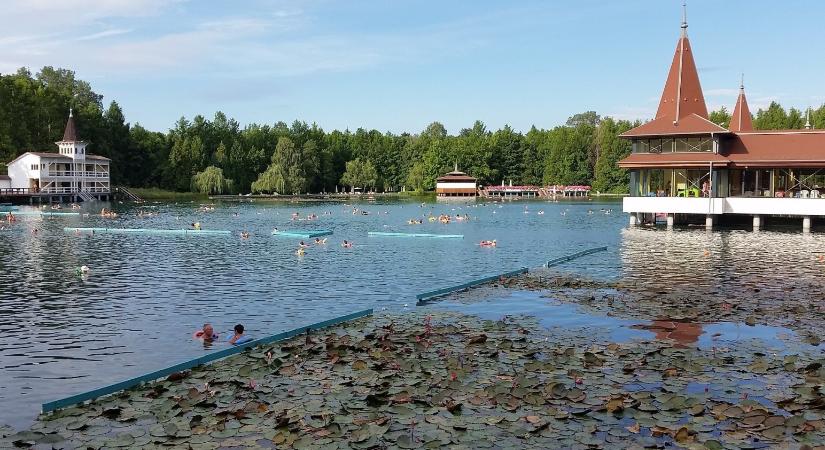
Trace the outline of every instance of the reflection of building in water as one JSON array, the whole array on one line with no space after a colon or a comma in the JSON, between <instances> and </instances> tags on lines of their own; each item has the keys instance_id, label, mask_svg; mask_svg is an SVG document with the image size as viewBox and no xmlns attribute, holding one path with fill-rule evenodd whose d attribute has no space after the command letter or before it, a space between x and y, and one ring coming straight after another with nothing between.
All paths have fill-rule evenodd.
<instances>
[{"instance_id":1,"label":"reflection of building in water","mask_svg":"<svg viewBox=\"0 0 825 450\"><path fill-rule=\"evenodd\" d=\"M757 297L792 304L798 300L806 302L811 298L825 298L825 285L822 281L825 264L817 258L825 245L825 235L819 233L806 235L776 231L762 231L757 241L750 232L736 231L707 232L703 230L691 230L664 232L635 227L622 230L620 254L621 262L620 278L637 292L644 292L646 307L654 308L664 296L675 299L672 303L698 309L700 313L713 300L723 299L730 302L754 301Z\"/></svg>"},{"instance_id":2,"label":"reflection of building in water","mask_svg":"<svg viewBox=\"0 0 825 450\"><path fill-rule=\"evenodd\" d=\"M661 214L671 226L675 220L703 216L708 227L724 215L752 215L754 227L759 228L763 216L794 216L803 218L803 229L810 229L812 217L825 217L825 131L813 130L810 124L810 109L805 129L759 131L754 129L742 82L729 125L710 122L687 31L687 21L683 19L682 30L654 119L623 134L623 138L632 140L632 153L618 164L630 171L630 196L624 199L623 210L631 214L630 225Z\"/></svg>"},{"instance_id":3,"label":"reflection of building in water","mask_svg":"<svg viewBox=\"0 0 825 450\"><path fill-rule=\"evenodd\" d=\"M650 324L638 326L640 328L654 332L656 339L663 340L671 340L684 345L696 343L703 332L702 325L698 323L682 322L663 319L655 320Z\"/></svg>"}]
</instances>

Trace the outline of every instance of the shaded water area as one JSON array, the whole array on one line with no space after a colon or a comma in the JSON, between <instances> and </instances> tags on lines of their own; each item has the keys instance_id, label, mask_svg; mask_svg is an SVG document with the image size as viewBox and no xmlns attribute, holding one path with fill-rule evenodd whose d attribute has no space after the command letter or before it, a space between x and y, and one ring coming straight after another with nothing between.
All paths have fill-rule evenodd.
<instances>
[{"instance_id":1,"label":"shaded water area","mask_svg":"<svg viewBox=\"0 0 825 450\"><path fill-rule=\"evenodd\" d=\"M533 202L498 205L393 203L356 205L370 215L354 215L342 204L219 204L214 211L198 211L196 204L113 205L122 214L116 220L97 217L21 218L11 231L0 231L0 402L14 406L0 411L0 421L23 427L32 421L41 403L163 367L210 351L189 337L204 321L211 321L224 336L234 323L243 322L253 335L262 335L369 307L403 310L419 292L524 266L535 267L550 258L605 244L610 250L567 263L546 275L569 274L573 281L554 286L472 290L436 303L433 310L453 308L490 319L519 313L534 316L544 328L557 337L585 337L599 343L667 342L675 348L692 347L714 352L721 347L783 355L802 351L809 360L822 353L816 338L822 331L825 263L819 257L825 249L823 235L778 231L729 231L624 229L626 219L616 203L557 203ZM63 226L182 228L196 220L209 229L234 230L232 237L179 237L140 235L77 236L63 232ZM312 246L302 258L293 254L299 239L273 238L268 233L276 226L280 229L334 229L326 246ZM397 231L464 234L466 239L456 241L368 238L367 231ZM469 222L406 224L408 219L432 213L470 214ZM76 268L84 263L93 269L87 280L74 275ZM293 222L289 214L318 214L318 220ZM498 248L478 248L477 241L496 238ZM344 239L355 241L354 249L343 249L337 244ZM155 217L138 218L139 210L157 212ZM238 238L242 228L253 233L248 241ZM579 284L578 276L596 281Z\"/></svg>"}]
</instances>

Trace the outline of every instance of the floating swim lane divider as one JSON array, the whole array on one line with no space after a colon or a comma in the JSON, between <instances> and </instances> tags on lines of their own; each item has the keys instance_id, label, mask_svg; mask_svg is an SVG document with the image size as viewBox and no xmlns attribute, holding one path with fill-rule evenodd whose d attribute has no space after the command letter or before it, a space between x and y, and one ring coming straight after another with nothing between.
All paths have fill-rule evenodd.
<instances>
[{"instance_id":1,"label":"floating swim lane divider","mask_svg":"<svg viewBox=\"0 0 825 450\"><path fill-rule=\"evenodd\" d=\"M524 267L517 270L478 279L455 286L440 289L419 294L416 296L417 300L417 305L420 306L436 298L467 289L476 286L499 280L500 279L528 273L529 269Z\"/></svg>"},{"instance_id":2,"label":"floating swim lane divider","mask_svg":"<svg viewBox=\"0 0 825 450\"><path fill-rule=\"evenodd\" d=\"M325 236L332 235L333 233L332 231L324 230L320 230L316 231L273 231L271 235L276 236L294 238L302 238L307 239Z\"/></svg>"},{"instance_id":3,"label":"floating swim lane divider","mask_svg":"<svg viewBox=\"0 0 825 450\"><path fill-rule=\"evenodd\" d=\"M551 260L546 263L545 267L549 268L572 260L580 257L599 252L608 250L606 246L593 248Z\"/></svg>"},{"instance_id":4,"label":"floating swim lane divider","mask_svg":"<svg viewBox=\"0 0 825 450\"><path fill-rule=\"evenodd\" d=\"M224 230L205 230L183 229L145 229L123 228L83 228L65 227L64 232L81 233L94 233L117 234L160 234L183 235L229 235L232 231Z\"/></svg>"},{"instance_id":5,"label":"floating swim lane divider","mask_svg":"<svg viewBox=\"0 0 825 450\"><path fill-rule=\"evenodd\" d=\"M364 317L372 315L373 309L367 309L295 329L259 339L240 344L218 351L156 371L140 376L91 391L42 404L42 412L46 413L78 404L134 387L142 383L152 381L220 359L237 354L249 348L285 340L312 330L321 329Z\"/></svg>"},{"instance_id":6,"label":"floating swim lane divider","mask_svg":"<svg viewBox=\"0 0 825 450\"><path fill-rule=\"evenodd\" d=\"M368 232L368 236L391 237L406 237L429 238L436 238L459 239L463 239L464 235L431 234L419 233L412 233L390 232Z\"/></svg>"},{"instance_id":7,"label":"floating swim lane divider","mask_svg":"<svg viewBox=\"0 0 825 450\"><path fill-rule=\"evenodd\" d=\"M28 211L12 211L13 216L80 216L80 213L76 212L50 212Z\"/></svg>"}]
</instances>

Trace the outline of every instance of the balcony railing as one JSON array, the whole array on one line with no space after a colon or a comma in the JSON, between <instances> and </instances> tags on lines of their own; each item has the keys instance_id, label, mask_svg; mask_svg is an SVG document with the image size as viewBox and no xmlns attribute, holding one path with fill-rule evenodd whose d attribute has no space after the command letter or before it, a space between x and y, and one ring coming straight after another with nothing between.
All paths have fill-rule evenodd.
<instances>
[{"instance_id":1,"label":"balcony railing","mask_svg":"<svg viewBox=\"0 0 825 450\"><path fill-rule=\"evenodd\" d=\"M68 177L91 178L108 178L110 173L106 172L101 172L79 171L48 171L47 176L52 177Z\"/></svg>"},{"instance_id":2,"label":"balcony railing","mask_svg":"<svg viewBox=\"0 0 825 450\"><path fill-rule=\"evenodd\" d=\"M81 189L68 187L50 187L48 188L44 188L39 191L40 193L53 194L69 194L76 193L80 191L88 192L93 193L109 193L111 188L105 187L86 187Z\"/></svg>"}]
</instances>

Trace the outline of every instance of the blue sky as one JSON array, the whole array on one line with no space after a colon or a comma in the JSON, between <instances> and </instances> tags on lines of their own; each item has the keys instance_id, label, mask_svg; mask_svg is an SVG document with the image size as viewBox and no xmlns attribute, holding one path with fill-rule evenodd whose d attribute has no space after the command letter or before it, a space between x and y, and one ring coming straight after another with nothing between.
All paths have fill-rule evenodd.
<instances>
[{"instance_id":1,"label":"blue sky","mask_svg":"<svg viewBox=\"0 0 825 450\"><path fill-rule=\"evenodd\" d=\"M452 134L480 119L492 130L508 124L518 130L559 125L574 113L590 110L619 118L646 119L653 116L679 32L681 2L674 0L435 1L427 0L277 1L157 0L5 0L0 18L0 72L9 73L24 65L35 71L46 64L72 69L108 101L119 101L129 121L160 131L168 130L180 116L213 115L218 109L242 123L305 120L329 129L375 128L382 131L417 132L438 119ZM825 103L822 79L825 2L741 0L690 0L688 6L689 33L709 108L733 107L741 71L753 111L773 100L800 108Z\"/></svg>"}]
</instances>

